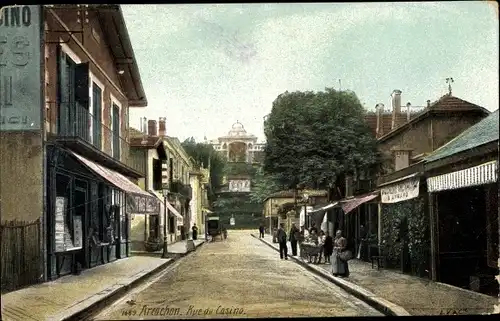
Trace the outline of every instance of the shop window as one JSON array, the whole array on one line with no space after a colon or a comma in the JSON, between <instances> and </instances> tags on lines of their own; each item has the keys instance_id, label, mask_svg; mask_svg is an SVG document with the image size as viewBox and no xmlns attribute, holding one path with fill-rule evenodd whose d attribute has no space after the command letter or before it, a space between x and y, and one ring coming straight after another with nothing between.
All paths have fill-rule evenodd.
<instances>
[{"instance_id":1,"label":"shop window","mask_svg":"<svg viewBox=\"0 0 500 321\"><path fill-rule=\"evenodd\" d=\"M168 228L169 234L174 234L175 232L175 218L173 216L169 216L168 223Z\"/></svg>"}]
</instances>

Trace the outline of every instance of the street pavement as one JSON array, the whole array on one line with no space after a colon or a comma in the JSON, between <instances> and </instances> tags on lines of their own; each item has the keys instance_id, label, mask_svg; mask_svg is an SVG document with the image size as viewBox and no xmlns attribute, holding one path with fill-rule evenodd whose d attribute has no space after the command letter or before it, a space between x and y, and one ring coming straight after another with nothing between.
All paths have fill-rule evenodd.
<instances>
[{"instance_id":1,"label":"street pavement","mask_svg":"<svg viewBox=\"0 0 500 321\"><path fill-rule=\"evenodd\" d=\"M388 306L396 305L404 309L411 315L467 315L496 313L495 306L500 304L499 299L497 298L445 284L428 280L386 269L372 269L370 263L352 259L349 263L350 276L346 278L336 278L331 276L331 264L309 264L328 274L338 282L346 285L354 291L364 292L373 297L377 297L385 301ZM266 235L263 240L277 249L279 245L272 243L272 236ZM255 236L259 233L252 231ZM288 241L289 252L291 247Z\"/></svg>"},{"instance_id":2,"label":"street pavement","mask_svg":"<svg viewBox=\"0 0 500 321\"><path fill-rule=\"evenodd\" d=\"M322 278L317 276L290 260L280 260L278 253L250 235L249 231L230 231L227 240L206 244L191 255L175 263L149 282L133 290L125 297L116 302L96 316L94 320L140 319L188 318L281 317L306 316L381 316L381 313Z\"/></svg>"}]
</instances>

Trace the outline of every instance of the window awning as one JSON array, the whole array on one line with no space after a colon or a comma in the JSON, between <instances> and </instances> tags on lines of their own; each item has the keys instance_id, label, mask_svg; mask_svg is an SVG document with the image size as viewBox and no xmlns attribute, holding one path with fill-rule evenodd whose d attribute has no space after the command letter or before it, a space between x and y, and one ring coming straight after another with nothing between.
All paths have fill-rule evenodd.
<instances>
[{"instance_id":1,"label":"window awning","mask_svg":"<svg viewBox=\"0 0 500 321\"><path fill-rule=\"evenodd\" d=\"M311 211L307 213L309 214L316 213L316 212L325 211L330 209L333 208L338 205L339 202L335 202L333 203L332 203L315 208Z\"/></svg>"},{"instance_id":2,"label":"window awning","mask_svg":"<svg viewBox=\"0 0 500 321\"><path fill-rule=\"evenodd\" d=\"M436 192L480 185L494 183L498 180L497 173L497 169L498 165L497 161L491 161L477 166L454 172L427 178L427 187L429 192Z\"/></svg>"},{"instance_id":3,"label":"window awning","mask_svg":"<svg viewBox=\"0 0 500 321\"><path fill-rule=\"evenodd\" d=\"M350 212L362 204L372 200L378 197L378 191L376 194L372 194L355 198L341 202L341 206L345 214L349 213Z\"/></svg>"},{"instance_id":4,"label":"window awning","mask_svg":"<svg viewBox=\"0 0 500 321\"><path fill-rule=\"evenodd\" d=\"M166 205L169 211L170 212L176 216L177 220L177 225L183 225L184 221L183 223L184 219L183 217L167 200Z\"/></svg>"},{"instance_id":5,"label":"window awning","mask_svg":"<svg viewBox=\"0 0 500 321\"><path fill-rule=\"evenodd\" d=\"M127 194L127 205L126 203L127 212L132 213L153 213L158 212L158 200L149 193L143 190L123 175L117 172L107 168L92 161L72 151L68 151L73 155L84 165L90 169L93 172Z\"/></svg>"}]
</instances>

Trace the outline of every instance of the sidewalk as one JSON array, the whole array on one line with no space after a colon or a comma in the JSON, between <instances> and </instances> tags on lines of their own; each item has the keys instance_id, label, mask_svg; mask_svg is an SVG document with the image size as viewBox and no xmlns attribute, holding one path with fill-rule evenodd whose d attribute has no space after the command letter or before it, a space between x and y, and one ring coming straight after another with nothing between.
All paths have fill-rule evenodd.
<instances>
[{"instance_id":1,"label":"sidewalk","mask_svg":"<svg viewBox=\"0 0 500 321\"><path fill-rule=\"evenodd\" d=\"M489 314L494 312L494 306L500 303L497 298L466 290L456 287L384 269L377 270L371 268L371 264L362 261L354 260L349 261L350 276L346 278L333 277L330 272L330 265L324 264L309 264L298 258L294 258L297 262L322 275L354 295L363 299L368 303L379 305L390 315L429 315L452 314ZM266 235L262 241L278 251L278 244L272 242L272 237ZM292 246L289 246L289 253Z\"/></svg>"},{"instance_id":2,"label":"sidewalk","mask_svg":"<svg viewBox=\"0 0 500 321\"><path fill-rule=\"evenodd\" d=\"M47 282L4 294L1 299L2 320L62 320L86 309L120 291L124 291L130 286L162 269L174 261L170 259L163 259L148 257L130 257L82 271L81 275L71 275L63 277L51 282Z\"/></svg>"},{"instance_id":3,"label":"sidewalk","mask_svg":"<svg viewBox=\"0 0 500 321\"><path fill-rule=\"evenodd\" d=\"M168 244L167 249L168 254L172 254L183 255L187 253L188 253L187 244L187 240L183 240L170 244ZM161 257L163 254L163 250L159 250L161 251L150 252L144 251L131 251L131 256L142 256L157 257ZM206 241L203 239L199 239L197 240L193 240L194 244L196 248L198 247Z\"/></svg>"}]
</instances>

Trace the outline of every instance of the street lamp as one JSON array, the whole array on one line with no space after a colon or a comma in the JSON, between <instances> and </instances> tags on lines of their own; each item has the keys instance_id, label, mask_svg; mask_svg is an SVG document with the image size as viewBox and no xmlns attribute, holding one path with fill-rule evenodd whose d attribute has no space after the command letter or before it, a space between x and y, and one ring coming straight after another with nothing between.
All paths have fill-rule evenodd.
<instances>
[{"instance_id":1,"label":"street lamp","mask_svg":"<svg viewBox=\"0 0 500 321\"><path fill-rule=\"evenodd\" d=\"M162 258L168 258L167 239L167 226L168 222L167 217L168 219L167 210L167 199L168 191L167 189L163 189L162 192L164 199L164 230L163 249Z\"/></svg>"},{"instance_id":2,"label":"street lamp","mask_svg":"<svg viewBox=\"0 0 500 321\"><path fill-rule=\"evenodd\" d=\"M309 222L308 227L310 227L310 220L308 220L307 213L307 208L309 197L309 195L307 194L303 194L304 208L304 218L306 222Z\"/></svg>"}]
</instances>

